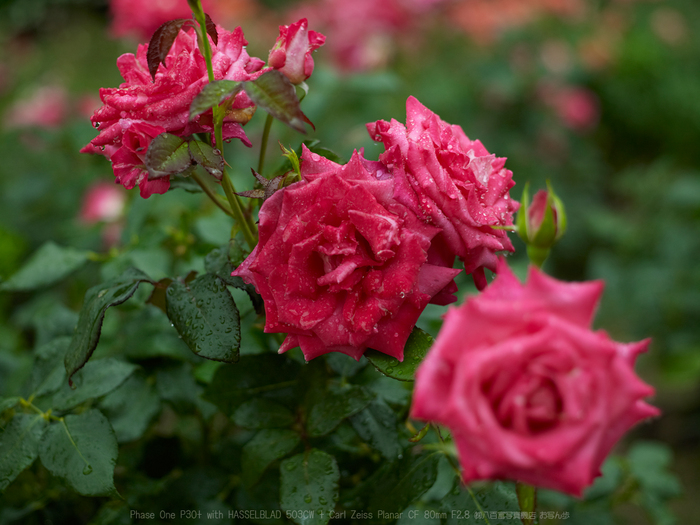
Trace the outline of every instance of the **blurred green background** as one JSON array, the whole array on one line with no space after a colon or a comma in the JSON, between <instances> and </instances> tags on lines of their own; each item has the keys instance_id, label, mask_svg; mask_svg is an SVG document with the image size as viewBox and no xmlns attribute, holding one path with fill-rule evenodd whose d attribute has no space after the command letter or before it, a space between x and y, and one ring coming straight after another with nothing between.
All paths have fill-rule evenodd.
<instances>
[{"instance_id":1,"label":"blurred green background","mask_svg":"<svg viewBox=\"0 0 700 525\"><path fill-rule=\"evenodd\" d=\"M412 94L449 123L460 125L471 139L480 139L489 151L505 158L516 182L512 197L518 198L525 182L541 189L548 178L567 206L569 230L544 267L551 275L566 280L605 279L606 290L595 324L621 342L652 337L651 351L640 359L639 374L658 389L654 402L665 415L636 429L633 437L662 441L673 451L673 471L679 476L685 494L670 503L679 523L696 523L700 506L700 265L700 6L696 0L588 1L575 17L544 11L483 37L467 32L458 23L454 4L440 6L404 30L391 33L381 61L362 71L341 71L328 45L315 54L316 67L302 108L317 128L310 136L347 159L354 149L365 148L365 157L375 160L384 148L369 139L364 124L380 119L405 121L405 99ZM7 279L44 241L105 253L106 265L83 268L66 283L35 294L0 294L0 396L25 381L31 364L30 349L47 333L69 332L86 289L102 275L114 275L126 260L135 261L155 279L200 268L207 250L228 240L227 219L200 195L177 190L143 201L135 189L129 193L120 241L110 255L103 241L104 224L86 224L77 218L84 194L92 183L114 180L107 160L77 152L96 135L84 113L93 105L100 87L117 86L121 80L114 61L121 53L134 51L136 40L111 38L107 31L109 17L106 2L94 0L3 0L0 5L0 278ZM243 23L251 54L265 59L282 20L289 3L261 2L233 23ZM65 108L52 128L28 124L18 107L47 85L64 89ZM256 165L264 118L258 114L245 128L254 145L250 151L238 143L228 145L227 158L234 167L237 188L251 189L250 167ZM276 142L297 148L302 137L275 123L267 162L272 168L280 162ZM512 264L523 273L526 263L523 245L516 239ZM617 518L628 523L645 523L646 517L622 509ZM429 309L422 324L432 329L443 310ZM48 108L37 121L50 121Z\"/></svg>"}]
</instances>

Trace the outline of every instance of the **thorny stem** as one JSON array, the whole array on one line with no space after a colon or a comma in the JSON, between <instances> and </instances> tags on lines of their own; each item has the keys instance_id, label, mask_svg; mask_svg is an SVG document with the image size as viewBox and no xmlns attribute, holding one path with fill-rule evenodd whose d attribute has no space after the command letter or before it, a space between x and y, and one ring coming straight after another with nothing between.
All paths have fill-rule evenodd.
<instances>
[{"instance_id":1,"label":"thorny stem","mask_svg":"<svg viewBox=\"0 0 700 525\"><path fill-rule=\"evenodd\" d=\"M219 200L221 198L215 193L211 189L196 173L192 173L190 176L202 189L212 201L212 202L228 215L233 217L233 213L229 207L224 204Z\"/></svg>"},{"instance_id":2,"label":"thorny stem","mask_svg":"<svg viewBox=\"0 0 700 525\"><path fill-rule=\"evenodd\" d=\"M224 170L222 180L222 185L230 206L232 218L239 223L247 243L252 250L257 245L257 229L251 219L246 218L244 214L234 186L226 170ZM199 26L199 32L202 39L204 51L204 57L206 62L209 82L214 82L214 77L212 63L212 54L206 30L206 21L200 0L192 0L189 2ZM218 106L212 107L215 132L215 147L220 150L223 158L223 118L222 109Z\"/></svg>"},{"instance_id":3,"label":"thorny stem","mask_svg":"<svg viewBox=\"0 0 700 525\"><path fill-rule=\"evenodd\" d=\"M274 120L271 114L268 113L262 137L260 153L258 167L257 172L262 174L263 170L265 157L271 126Z\"/></svg>"}]
</instances>

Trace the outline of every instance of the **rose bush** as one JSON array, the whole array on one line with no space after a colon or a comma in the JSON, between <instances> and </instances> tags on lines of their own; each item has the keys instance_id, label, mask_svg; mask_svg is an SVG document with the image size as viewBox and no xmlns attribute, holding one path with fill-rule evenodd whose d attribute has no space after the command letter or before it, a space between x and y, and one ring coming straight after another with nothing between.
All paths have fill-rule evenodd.
<instances>
[{"instance_id":1,"label":"rose bush","mask_svg":"<svg viewBox=\"0 0 700 525\"><path fill-rule=\"evenodd\" d=\"M509 190L513 185L512 172L504 168L505 160L487 152L479 140L471 141L459 126L447 124L413 97L407 99L407 126L395 120L388 122L381 120L366 125L373 140L384 142L386 150L379 158L395 178L395 198L413 211L426 222L443 229L434 243L446 259L458 256L463 260L466 273L475 273L475 280L481 289L485 286L483 267L496 271L496 252L501 250L514 251L506 232L492 227L512 225L512 215L518 208L518 203L509 198Z\"/></svg>"},{"instance_id":2,"label":"rose bush","mask_svg":"<svg viewBox=\"0 0 700 525\"><path fill-rule=\"evenodd\" d=\"M325 43L325 36L317 32L308 29L308 20L304 18L293 24L279 27L280 34L270 52L267 65L279 70L294 84L298 84L309 78L313 72L314 62L311 53Z\"/></svg>"},{"instance_id":3,"label":"rose bush","mask_svg":"<svg viewBox=\"0 0 700 525\"><path fill-rule=\"evenodd\" d=\"M649 340L627 344L614 342L603 332L591 331L590 326L603 286L602 282L565 283L549 277L532 267L526 286L520 283L501 259L497 278L484 293L449 311L439 336L417 373L411 416L440 423L450 428L457 446L465 483L477 479L508 478L577 495L599 475L602 462L613 446L630 427L646 418L660 413L642 400L655 392L635 375L633 367L637 355L647 349Z\"/></svg>"},{"instance_id":4,"label":"rose bush","mask_svg":"<svg viewBox=\"0 0 700 525\"><path fill-rule=\"evenodd\" d=\"M266 315L265 332L288 333L280 352L300 346L307 360L329 352L341 352L359 360L368 346L402 360L405 343L420 314L430 300L448 285L459 271L427 262L430 243L439 230L422 222L411 210L393 199L393 179L381 177L382 164L368 161L356 152L348 164L342 166L304 149L302 160L302 180L276 193L264 203L260 210L260 242L252 253L234 273L253 285L264 300Z\"/></svg>"},{"instance_id":5,"label":"rose bush","mask_svg":"<svg viewBox=\"0 0 700 525\"><path fill-rule=\"evenodd\" d=\"M142 197L146 198L155 193L163 194L169 187L169 177L150 180L142 160L153 137L163 132L184 136L196 133L213 131L212 112L207 112L189 121L189 108L193 99L208 81L206 62L198 47L196 32L191 29L179 33L165 61L165 68L161 63L153 81L149 73L147 59L148 45L139 45L136 56L130 53L120 56L116 63L125 81L119 88L101 88L100 95L103 105L90 119L100 133L81 152L103 154L112 162L116 180L129 189L139 186ZM212 48L212 62L215 80L252 81L263 73L263 61L248 55L244 48L247 44L240 27L231 32L218 27L218 46L210 40ZM239 138L246 145L251 146L241 126L253 116L256 107L243 91L236 95L224 120L223 139Z\"/></svg>"}]
</instances>

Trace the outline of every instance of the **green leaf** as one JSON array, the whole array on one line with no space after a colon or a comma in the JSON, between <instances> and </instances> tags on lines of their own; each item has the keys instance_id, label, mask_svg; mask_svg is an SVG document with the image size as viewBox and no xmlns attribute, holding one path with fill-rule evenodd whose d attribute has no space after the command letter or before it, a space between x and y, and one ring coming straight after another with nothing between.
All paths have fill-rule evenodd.
<instances>
[{"instance_id":1,"label":"green leaf","mask_svg":"<svg viewBox=\"0 0 700 525\"><path fill-rule=\"evenodd\" d=\"M170 181L169 191L177 189L181 189L189 193L197 194L198 193L203 193L203 191L199 184L189 177L185 177L180 174L176 174L178 175L171 176Z\"/></svg>"},{"instance_id":2,"label":"green leaf","mask_svg":"<svg viewBox=\"0 0 700 525\"><path fill-rule=\"evenodd\" d=\"M66 371L63 362L70 345L71 340L71 336L63 336L55 339L37 349L30 379L30 388L33 396L38 397L52 394L61 388L64 384L66 380Z\"/></svg>"},{"instance_id":3,"label":"green leaf","mask_svg":"<svg viewBox=\"0 0 700 525\"><path fill-rule=\"evenodd\" d=\"M76 328L70 345L70 349L65 358L65 365L69 381L72 385L72 376L77 371L89 360L98 343L105 314L109 307L122 304L134 294L141 282L147 282L152 283L146 274L134 268L129 268L120 276L93 287L87 291Z\"/></svg>"},{"instance_id":4,"label":"green leaf","mask_svg":"<svg viewBox=\"0 0 700 525\"><path fill-rule=\"evenodd\" d=\"M17 414L0 433L0 492L4 491L11 482L25 469L31 465L39 454L41 439L46 423L42 415L30 414Z\"/></svg>"},{"instance_id":5,"label":"green leaf","mask_svg":"<svg viewBox=\"0 0 700 525\"><path fill-rule=\"evenodd\" d=\"M408 453L401 459L384 465L366 482L367 498L367 510L377 518L377 523L385 523L393 520L386 518L392 514L396 514L402 511L433 486L437 478L437 467L441 454L433 451L433 453L416 456ZM391 487L391 491L378 491L375 487Z\"/></svg>"},{"instance_id":6,"label":"green leaf","mask_svg":"<svg viewBox=\"0 0 700 525\"><path fill-rule=\"evenodd\" d=\"M103 396L120 386L138 367L136 365L113 358L105 358L90 362L81 370L75 374L74 379L75 388L73 390L66 381L53 397L51 405L54 410L61 411L66 411L90 399Z\"/></svg>"},{"instance_id":7,"label":"green leaf","mask_svg":"<svg viewBox=\"0 0 700 525\"><path fill-rule=\"evenodd\" d=\"M232 240L229 244L213 250L206 256L204 262L206 271L215 275L228 285L245 291L249 297L257 314L264 314L264 304L262 298L256 291L253 285L245 283L241 277L230 275L236 268L231 258L231 251L236 249L235 241Z\"/></svg>"},{"instance_id":8,"label":"green leaf","mask_svg":"<svg viewBox=\"0 0 700 525\"><path fill-rule=\"evenodd\" d=\"M239 406L254 397L263 396L269 398L276 393L287 393L297 382L297 378L300 368L300 364L282 355L268 354L243 356L235 366L222 366L217 370L211 383L206 387L203 398L213 403L227 415L232 415Z\"/></svg>"},{"instance_id":9,"label":"green leaf","mask_svg":"<svg viewBox=\"0 0 700 525\"><path fill-rule=\"evenodd\" d=\"M667 498L680 495L681 491L681 486L675 475L671 473L669 469L672 463L673 454L670 448L665 444L649 441L639 441L632 446L627 456L631 473L639 482L643 491L663 498Z\"/></svg>"},{"instance_id":10,"label":"green leaf","mask_svg":"<svg viewBox=\"0 0 700 525\"><path fill-rule=\"evenodd\" d=\"M0 415L7 410L15 407L20 401L21 397L9 397L7 398L0 398Z\"/></svg>"},{"instance_id":11,"label":"green leaf","mask_svg":"<svg viewBox=\"0 0 700 525\"><path fill-rule=\"evenodd\" d=\"M365 409L350 417L350 422L359 436L377 450L386 458L390 460L394 460L398 457L402 450L399 440L396 416L391 408L381 399L374 399Z\"/></svg>"},{"instance_id":12,"label":"green leaf","mask_svg":"<svg viewBox=\"0 0 700 525\"><path fill-rule=\"evenodd\" d=\"M415 377L415 372L422 362L432 345L434 340L432 336L420 329L415 327L409 337L404 349L404 359L402 363L396 359L386 354L373 350L367 350L364 355L381 373L389 377L402 381L414 381Z\"/></svg>"},{"instance_id":13,"label":"green leaf","mask_svg":"<svg viewBox=\"0 0 700 525\"><path fill-rule=\"evenodd\" d=\"M130 515L130 509L127 502L117 500L108 502L102 506L96 515L91 520L88 525L132 525L132 521Z\"/></svg>"},{"instance_id":14,"label":"green leaf","mask_svg":"<svg viewBox=\"0 0 700 525\"><path fill-rule=\"evenodd\" d=\"M238 310L229 291L221 280L209 273L197 278L188 284L180 280L173 281L167 288L166 299L166 309L168 317L183 340L194 353L204 358L231 363L238 361L240 344L240 320Z\"/></svg>"},{"instance_id":15,"label":"green leaf","mask_svg":"<svg viewBox=\"0 0 700 525\"><path fill-rule=\"evenodd\" d=\"M363 368L367 365L367 360L361 359L358 361L347 355L339 352L332 352L325 355L326 361L333 371L342 376L347 378L352 377Z\"/></svg>"},{"instance_id":16,"label":"green leaf","mask_svg":"<svg viewBox=\"0 0 700 525\"><path fill-rule=\"evenodd\" d=\"M273 401L266 399L256 398L243 403L234 413L232 418L236 425L249 429L255 430L266 428L277 428L290 426L295 420L294 414L288 409L282 405Z\"/></svg>"},{"instance_id":17,"label":"green leaf","mask_svg":"<svg viewBox=\"0 0 700 525\"><path fill-rule=\"evenodd\" d=\"M109 420L119 443L131 442L142 437L151 421L160 411L160 399L154 386L148 383L143 373L137 373L133 374L117 388L105 397L100 403L100 407Z\"/></svg>"},{"instance_id":18,"label":"green leaf","mask_svg":"<svg viewBox=\"0 0 700 525\"><path fill-rule=\"evenodd\" d=\"M73 248L59 246L52 242L47 242L40 247L14 275L0 285L0 291L28 291L49 286L61 280L82 266L88 261L90 252Z\"/></svg>"},{"instance_id":19,"label":"green leaf","mask_svg":"<svg viewBox=\"0 0 700 525\"><path fill-rule=\"evenodd\" d=\"M229 80L216 80L205 85L199 93L193 100L190 106L189 120L193 120L198 115L205 112L225 100L234 96L243 89L243 83Z\"/></svg>"},{"instance_id":20,"label":"green leaf","mask_svg":"<svg viewBox=\"0 0 700 525\"><path fill-rule=\"evenodd\" d=\"M176 365L171 365L157 370L157 389L161 399L170 402L178 412L190 412L198 408L206 418L215 413L216 409L212 404L200 398L203 389L195 380L193 376L192 366L188 363L181 363Z\"/></svg>"},{"instance_id":21,"label":"green leaf","mask_svg":"<svg viewBox=\"0 0 700 525\"><path fill-rule=\"evenodd\" d=\"M520 509L514 483L495 482L476 490L463 487L458 483L449 495L443 497L440 509L448 514L447 525L470 524L486 525L487 521L491 525L524 525L519 516ZM487 518L476 519L475 513L480 512ZM509 511L512 517L517 511L518 517L507 518ZM503 517L499 517L499 512L506 513Z\"/></svg>"},{"instance_id":22,"label":"green leaf","mask_svg":"<svg viewBox=\"0 0 700 525\"><path fill-rule=\"evenodd\" d=\"M334 457L318 449L312 449L283 461L280 467L281 476L280 499L281 507L287 511L295 511L291 516L292 521L300 525L324 525L330 521L330 512L335 509L338 494L338 487L340 476L338 465Z\"/></svg>"},{"instance_id":23,"label":"green leaf","mask_svg":"<svg viewBox=\"0 0 700 525\"><path fill-rule=\"evenodd\" d=\"M182 138L172 134L166 133L162 133L153 139L148 147L145 158L145 165L149 173L149 180L160 178L183 172L191 166L192 162L187 142Z\"/></svg>"},{"instance_id":24,"label":"green leaf","mask_svg":"<svg viewBox=\"0 0 700 525\"><path fill-rule=\"evenodd\" d=\"M276 70L272 70L265 73L255 80L243 83L243 89L255 104L277 119L294 129L302 133L306 132L304 122L311 123L301 110L295 87L284 74Z\"/></svg>"},{"instance_id":25,"label":"green leaf","mask_svg":"<svg viewBox=\"0 0 700 525\"><path fill-rule=\"evenodd\" d=\"M345 419L359 412L369 405L374 396L371 392L360 386L354 385L342 389L336 388L329 389L324 395L314 400L308 412L307 431L310 436L315 437L326 435L334 429Z\"/></svg>"},{"instance_id":26,"label":"green leaf","mask_svg":"<svg viewBox=\"0 0 700 525\"><path fill-rule=\"evenodd\" d=\"M249 487L257 483L267 468L275 461L284 457L295 449L301 440L299 435L295 431L284 429L262 429L242 448L242 478L244 485Z\"/></svg>"},{"instance_id":27,"label":"green leaf","mask_svg":"<svg viewBox=\"0 0 700 525\"><path fill-rule=\"evenodd\" d=\"M113 475L118 453L117 439L108 421L99 410L92 409L77 415L67 415L63 422L50 425L41 444L40 458L43 464L53 475L63 479L69 486L82 495L91 496L116 496L117 492L113 482Z\"/></svg>"},{"instance_id":28,"label":"green leaf","mask_svg":"<svg viewBox=\"0 0 700 525\"><path fill-rule=\"evenodd\" d=\"M202 166L207 172L218 180L222 179L224 167L224 160L220 150L214 148L210 145L200 141L192 140L188 144L191 160Z\"/></svg>"}]
</instances>

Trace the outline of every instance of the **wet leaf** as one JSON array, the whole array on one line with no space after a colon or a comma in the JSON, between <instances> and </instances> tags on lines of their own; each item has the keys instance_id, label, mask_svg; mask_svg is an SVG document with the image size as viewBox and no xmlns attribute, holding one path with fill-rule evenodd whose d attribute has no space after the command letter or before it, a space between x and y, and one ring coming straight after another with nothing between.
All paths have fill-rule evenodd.
<instances>
[{"instance_id":1,"label":"wet leaf","mask_svg":"<svg viewBox=\"0 0 700 525\"><path fill-rule=\"evenodd\" d=\"M254 308L256 313L260 315L264 313L264 304L262 298L256 291L254 285L245 283L241 277L230 275L237 268L231 258L231 252L237 249L236 241L232 240L229 244L213 250L206 256L204 262L206 271L211 274L215 275L229 286L244 290L248 295Z\"/></svg>"},{"instance_id":2,"label":"wet leaf","mask_svg":"<svg viewBox=\"0 0 700 525\"><path fill-rule=\"evenodd\" d=\"M402 381L414 381L415 377L415 372L422 362L432 345L434 340L432 336L420 329L415 327L409 337L404 349L404 359L402 363L396 359L386 354L373 350L367 350L364 355L381 373L389 377Z\"/></svg>"},{"instance_id":3,"label":"wet leaf","mask_svg":"<svg viewBox=\"0 0 700 525\"><path fill-rule=\"evenodd\" d=\"M222 179L224 167L224 160L220 151L205 143L200 141L193 140L188 143L191 160L202 166L208 173L218 180Z\"/></svg>"},{"instance_id":4,"label":"wet leaf","mask_svg":"<svg viewBox=\"0 0 700 525\"><path fill-rule=\"evenodd\" d=\"M291 520L300 525L324 525L330 521L330 512L335 508L339 493L338 488L340 477L339 469L335 458L327 453L317 449L312 449L283 461L280 467L281 476L280 497L281 508L288 511L298 511L291 514Z\"/></svg>"},{"instance_id":5,"label":"wet leaf","mask_svg":"<svg viewBox=\"0 0 700 525\"><path fill-rule=\"evenodd\" d=\"M136 440L142 437L151 421L160 410L160 399L154 386L148 383L143 373L134 373L117 388L107 395L100 403L100 407L108 418L119 443L124 443Z\"/></svg>"},{"instance_id":6,"label":"wet leaf","mask_svg":"<svg viewBox=\"0 0 700 525\"><path fill-rule=\"evenodd\" d=\"M308 410L307 431L310 436L316 437L326 435L334 429L345 419L364 409L373 399L374 395L363 387L354 385L346 388L333 388L328 390L321 396L315 399Z\"/></svg>"},{"instance_id":7,"label":"wet leaf","mask_svg":"<svg viewBox=\"0 0 700 525\"><path fill-rule=\"evenodd\" d=\"M36 397L48 395L53 393L60 389L66 382L66 372L64 364L64 358L70 346L71 339L70 335L56 338L50 342L38 348L35 353L35 358L30 379L30 387L32 395Z\"/></svg>"},{"instance_id":8,"label":"wet leaf","mask_svg":"<svg viewBox=\"0 0 700 525\"><path fill-rule=\"evenodd\" d=\"M236 425L249 429L277 428L290 426L295 420L294 414L288 409L282 405L271 400L256 398L243 403L234 413L232 418Z\"/></svg>"},{"instance_id":9,"label":"wet leaf","mask_svg":"<svg viewBox=\"0 0 700 525\"><path fill-rule=\"evenodd\" d=\"M307 132L303 123L311 123L301 110L295 87L284 74L276 70L272 70L265 73L255 80L243 83L243 89L255 104L277 119L294 129L302 133Z\"/></svg>"},{"instance_id":10,"label":"wet leaf","mask_svg":"<svg viewBox=\"0 0 700 525\"><path fill-rule=\"evenodd\" d=\"M210 274L204 274L188 284L179 280L174 281L168 286L166 296L167 315L183 340L194 353L204 358L231 363L238 361L240 344L240 320L238 310L232 297L224 282Z\"/></svg>"},{"instance_id":11,"label":"wet leaf","mask_svg":"<svg viewBox=\"0 0 700 525\"><path fill-rule=\"evenodd\" d=\"M284 457L295 449L301 440L299 435L295 431L284 429L262 429L242 448L242 479L245 486L249 487L257 483L267 468L275 461Z\"/></svg>"},{"instance_id":12,"label":"wet leaf","mask_svg":"<svg viewBox=\"0 0 700 525\"><path fill-rule=\"evenodd\" d=\"M17 414L0 433L0 492L4 491L7 487L21 472L32 464L39 454L40 443L46 424L44 417L36 414Z\"/></svg>"},{"instance_id":13,"label":"wet leaf","mask_svg":"<svg viewBox=\"0 0 700 525\"><path fill-rule=\"evenodd\" d=\"M393 410L382 399L374 399L366 408L349 418L351 424L360 437L376 449L386 458L390 460L396 459L401 452L397 427L397 420Z\"/></svg>"},{"instance_id":14,"label":"wet leaf","mask_svg":"<svg viewBox=\"0 0 700 525\"><path fill-rule=\"evenodd\" d=\"M61 280L85 264L88 260L90 252L68 247L62 247L50 241L41 246L14 275L0 285L0 291L28 291L49 286Z\"/></svg>"},{"instance_id":15,"label":"wet leaf","mask_svg":"<svg viewBox=\"0 0 700 525\"><path fill-rule=\"evenodd\" d=\"M75 331L72 338L69 351L65 358L65 365L69 381L75 372L85 365L94 351L98 343L105 314L109 307L122 304L134 294L140 283L145 282L153 283L146 274L135 268L129 268L120 276L90 288L86 293L83 305Z\"/></svg>"},{"instance_id":16,"label":"wet leaf","mask_svg":"<svg viewBox=\"0 0 700 525\"><path fill-rule=\"evenodd\" d=\"M227 99L233 97L243 89L243 83L229 80L216 80L205 85L199 93L195 97L190 105L189 119L191 120Z\"/></svg>"},{"instance_id":17,"label":"wet leaf","mask_svg":"<svg viewBox=\"0 0 700 525\"><path fill-rule=\"evenodd\" d=\"M41 443L40 458L44 466L55 476L62 478L69 486L82 495L91 496L116 496L117 492L113 482L113 475L118 453L117 440L109 422L99 410L92 409L80 414L65 416L64 423L53 423L47 430Z\"/></svg>"},{"instance_id":18,"label":"wet leaf","mask_svg":"<svg viewBox=\"0 0 700 525\"><path fill-rule=\"evenodd\" d=\"M180 137L169 133L161 133L152 140L146 153L145 162L146 167L149 173L149 180L165 177L183 172L191 166L192 162L187 142Z\"/></svg>"}]
</instances>

